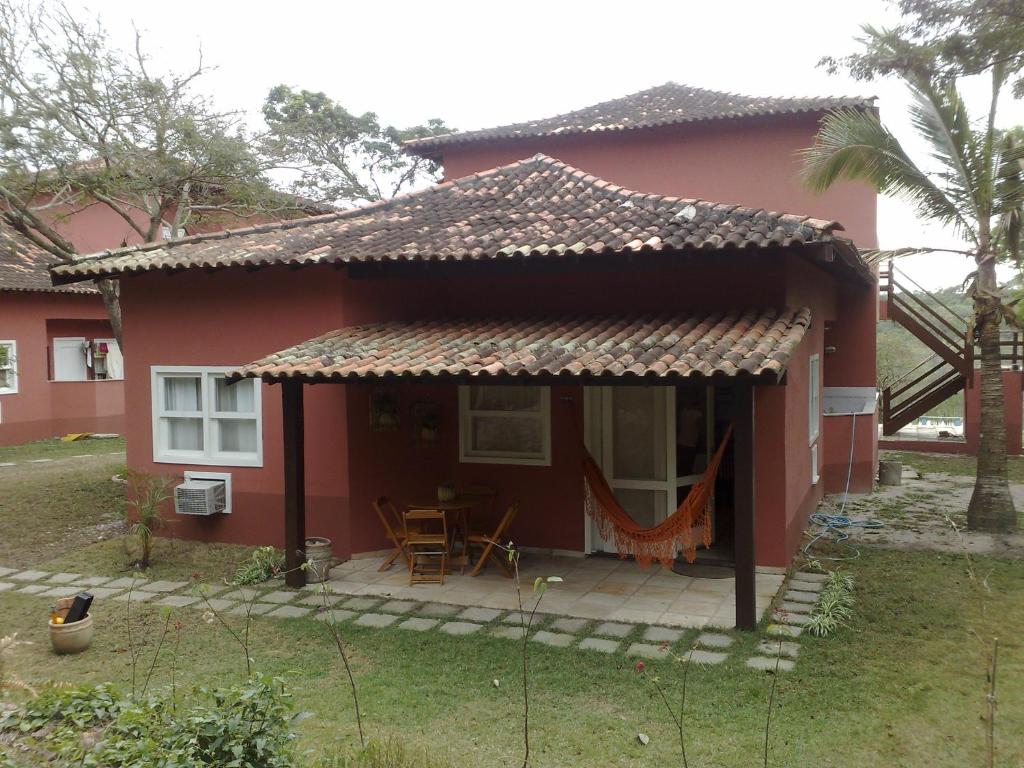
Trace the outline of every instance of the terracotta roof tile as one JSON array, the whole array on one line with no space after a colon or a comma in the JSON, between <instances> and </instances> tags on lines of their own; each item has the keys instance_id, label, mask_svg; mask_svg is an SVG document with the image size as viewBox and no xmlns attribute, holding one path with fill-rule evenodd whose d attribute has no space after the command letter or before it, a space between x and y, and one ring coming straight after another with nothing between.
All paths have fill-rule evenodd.
<instances>
[{"instance_id":1,"label":"terracotta roof tile","mask_svg":"<svg viewBox=\"0 0 1024 768\"><path fill-rule=\"evenodd\" d=\"M318 380L445 376L480 378L491 376L618 377L676 378L754 376L779 380L810 322L810 310L802 308L649 316L586 316L454 319L353 326L334 331L273 354L237 369L233 375L274 380L296 377Z\"/></svg>"},{"instance_id":2,"label":"terracotta roof tile","mask_svg":"<svg viewBox=\"0 0 1024 768\"><path fill-rule=\"evenodd\" d=\"M551 117L496 127L411 140L404 144L408 152L428 156L437 156L447 146L493 141L629 130L711 120L798 113L822 112L841 107L871 106L873 99L861 97L840 97L832 96L805 98L755 97L709 90L670 82L623 97Z\"/></svg>"},{"instance_id":3,"label":"terracotta roof tile","mask_svg":"<svg viewBox=\"0 0 1024 768\"><path fill-rule=\"evenodd\" d=\"M838 242L853 253L852 244L833 235L842 228L838 222L713 202L640 193L625 190L542 154L529 159L392 199L343 212L108 251L53 270L55 282L68 282L104 275L119 275L169 269L419 260L458 261L571 256L605 253L782 246Z\"/></svg>"},{"instance_id":4,"label":"terracotta roof tile","mask_svg":"<svg viewBox=\"0 0 1024 768\"><path fill-rule=\"evenodd\" d=\"M91 284L83 284L60 287L56 287L52 284L48 269L59 262L56 258L33 243L7 223L0 219L0 291L98 293Z\"/></svg>"}]
</instances>

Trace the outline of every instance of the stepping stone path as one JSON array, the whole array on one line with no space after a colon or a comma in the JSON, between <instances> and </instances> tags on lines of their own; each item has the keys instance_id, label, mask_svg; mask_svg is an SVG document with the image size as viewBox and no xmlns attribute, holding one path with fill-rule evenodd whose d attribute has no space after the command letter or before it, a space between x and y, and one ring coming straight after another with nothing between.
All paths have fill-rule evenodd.
<instances>
[{"instance_id":1,"label":"stepping stone path","mask_svg":"<svg viewBox=\"0 0 1024 768\"><path fill-rule=\"evenodd\" d=\"M48 598L68 596L87 588L99 600L148 602L177 609L216 612L234 616L299 619L350 623L373 630L398 629L415 632L437 632L457 636L479 635L516 642L522 642L521 616L518 611L389 598L386 594L354 596L323 591L323 584L309 585L302 590L288 590L280 579L265 584L239 588L220 584L198 585L183 581L145 579L134 576L108 577L14 569L0 566L0 590ZM673 663L672 657L688 658L696 665L718 665L728 662L737 637L726 632L706 631L682 626L670 627L537 614L531 627L530 642L559 648ZM799 572L791 578L762 639L749 658L737 660L752 669L770 672L793 670L798 653L800 636L823 589L826 575Z\"/></svg>"}]
</instances>

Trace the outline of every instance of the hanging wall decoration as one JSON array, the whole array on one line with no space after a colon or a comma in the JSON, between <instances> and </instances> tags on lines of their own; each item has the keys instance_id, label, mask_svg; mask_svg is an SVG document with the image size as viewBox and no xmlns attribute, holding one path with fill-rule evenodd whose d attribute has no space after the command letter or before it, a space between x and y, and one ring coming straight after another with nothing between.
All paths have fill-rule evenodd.
<instances>
[{"instance_id":1,"label":"hanging wall decoration","mask_svg":"<svg viewBox=\"0 0 1024 768\"><path fill-rule=\"evenodd\" d=\"M399 402L397 391L391 388L383 387L378 387L371 392L370 399L370 423L373 430L378 432L397 431L400 425Z\"/></svg>"},{"instance_id":2,"label":"hanging wall decoration","mask_svg":"<svg viewBox=\"0 0 1024 768\"><path fill-rule=\"evenodd\" d=\"M424 401L413 404L411 408L413 435L413 444L418 445L430 445L439 443L441 418L439 404L435 402Z\"/></svg>"}]
</instances>

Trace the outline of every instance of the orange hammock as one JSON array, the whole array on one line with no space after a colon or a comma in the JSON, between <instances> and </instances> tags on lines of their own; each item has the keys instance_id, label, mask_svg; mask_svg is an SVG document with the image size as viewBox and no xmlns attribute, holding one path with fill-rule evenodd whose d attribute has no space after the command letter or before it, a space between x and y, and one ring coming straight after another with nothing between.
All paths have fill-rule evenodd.
<instances>
[{"instance_id":1,"label":"orange hammock","mask_svg":"<svg viewBox=\"0 0 1024 768\"><path fill-rule=\"evenodd\" d=\"M695 560L698 528L705 547L711 545L711 520L709 512L716 476L727 444L733 431L730 425L699 481L694 485L673 514L653 528L641 528L617 501L599 466L584 447L585 508L588 515L593 519L602 538L613 543L621 557L632 555L643 569L656 560L664 567L671 568L677 554L681 549L689 563Z\"/></svg>"}]
</instances>

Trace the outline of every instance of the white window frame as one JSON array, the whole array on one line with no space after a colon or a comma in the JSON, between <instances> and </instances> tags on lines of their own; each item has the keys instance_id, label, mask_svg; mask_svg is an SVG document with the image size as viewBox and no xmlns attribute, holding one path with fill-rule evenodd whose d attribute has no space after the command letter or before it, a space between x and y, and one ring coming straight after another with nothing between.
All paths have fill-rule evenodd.
<instances>
[{"instance_id":1,"label":"white window frame","mask_svg":"<svg viewBox=\"0 0 1024 768\"><path fill-rule=\"evenodd\" d=\"M809 445L814 445L820 435L821 417L821 392L820 359L817 353L810 355L808 375L808 394L809 424L808 429Z\"/></svg>"},{"instance_id":2,"label":"white window frame","mask_svg":"<svg viewBox=\"0 0 1024 768\"><path fill-rule=\"evenodd\" d=\"M464 463L480 463L543 466L551 466L551 456L550 387L540 385L540 407L538 412L473 410L470 406L470 394L471 386L462 384L459 388L459 462ZM491 417L507 417L522 418L535 415L541 424L542 448L541 453L476 451L470 451L472 417L479 414Z\"/></svg>"},{"instance_id":3,"label":"white window frame","mask_svg":"<svg viewBox=\"0 0 1024 768\"><path fill-rule=\"evenodd\" d=\"M263 451L261 383L258 379L253 379L254 407L256 427L256 449L255 453L219 452L214 451L214 440L215 422L220 418L239 419L239 414L215 412L215 388L210 384L215 378L232 370L238 366L151 366L151 402L154 463L247 467L263 467ZM201 381L202 410L193 412L175 412L173 416L203 419L203 451L172 450L167 447L164 420L171 415L164 410L161 382L167 377L177 376L185 377L199 377Z\"/></svg>"},{"instance_id":4,"label":"white window frame","mask_svg":"<svg viewBox=\"0 0 1024 768\"><path fill-rule=\"evenodd\" d=\"M9 368L12 372L11 382L11 386L0 387L0 395L17 394L19 390L19 382L17 352L17 341L13 340L0 340L0 346L9 347L8 358Z\"/></svg>"}]
</instances>

